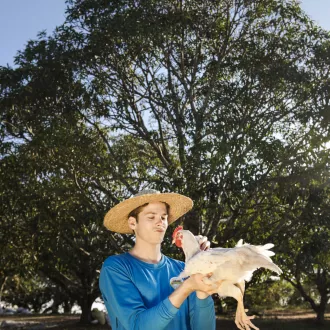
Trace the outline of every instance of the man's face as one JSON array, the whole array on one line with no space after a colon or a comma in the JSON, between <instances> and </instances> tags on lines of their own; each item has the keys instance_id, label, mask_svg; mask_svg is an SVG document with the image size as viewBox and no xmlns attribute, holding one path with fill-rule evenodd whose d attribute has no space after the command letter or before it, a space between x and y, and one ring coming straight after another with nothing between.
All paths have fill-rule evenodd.
<instances>
[{"instance_id":1,"label":"man's face","mask_svg":"<svg viewBox=\"0 0 330 330\"><path fill-rule=\"evenodd\" d=\"M163 240L166 230L168 226L168 219L167 209L165 204L161 202L153 202L155 203L150 203L138 214L138 223L135 218L131 217L130 216L129 221L130 227L135 231L136 241L141 240L145 241L152 244L160 244Z\"/></svg>"}]
</instances>

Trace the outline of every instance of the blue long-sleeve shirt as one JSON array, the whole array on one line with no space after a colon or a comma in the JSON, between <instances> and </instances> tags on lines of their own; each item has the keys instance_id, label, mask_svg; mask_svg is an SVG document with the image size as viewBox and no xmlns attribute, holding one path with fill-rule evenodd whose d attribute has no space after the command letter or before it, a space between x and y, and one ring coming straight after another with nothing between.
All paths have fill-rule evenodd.
<instances>
[{"instance_id":1,"label":"blue long-sleeve shirt","mask_svg":"<svg viewBox=\"0 0 330 330\"><path fill-rule=\"evenodd\" d=\"M195 292L188 297L179 308L174 307L168 298L174 290L169 283L171 278L179 275L184 267L184 263L180 261L169 258L163 255L161 261L156 264L150 264L142 261L132 256L128 253L112 256L106 259L101 270L99 284L102 295L109 315L111 326L113 330L202 330L210 330L215 329L215 317L214 304L211 297L204 299L198 299Z\"/></svg>"}]
</instances>

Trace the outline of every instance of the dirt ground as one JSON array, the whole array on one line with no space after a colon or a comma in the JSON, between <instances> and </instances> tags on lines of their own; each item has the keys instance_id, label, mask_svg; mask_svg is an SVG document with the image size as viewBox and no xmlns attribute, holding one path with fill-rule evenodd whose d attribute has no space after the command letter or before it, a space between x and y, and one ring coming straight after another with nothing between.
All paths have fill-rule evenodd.
<instances>
[{"instance_id":1,"label":"dirt ground","mask_svg":"<svg viewBox=\"0 0 330 330\"><path fill-rule=\"evenodd\" d=\"M47 329L58 330L111 330L110 326L106 325L81 325L78 323L79 319L79 315L10 315L5 316L0 316L0 329L39 330ZM273 311L257 316L253 323L262 330L309 330L314 329L323 330L330 329L330 313L326 314L326 320L324 325L320 326L315 323L315 314L309 311L289 312L291 311ZM217 317L217 330L233 330L237 329L235 325L233 317ZM9 327L15 325L15 327ZM176 330L180 329L172 329Z\"/></svg>"}]
</instances>

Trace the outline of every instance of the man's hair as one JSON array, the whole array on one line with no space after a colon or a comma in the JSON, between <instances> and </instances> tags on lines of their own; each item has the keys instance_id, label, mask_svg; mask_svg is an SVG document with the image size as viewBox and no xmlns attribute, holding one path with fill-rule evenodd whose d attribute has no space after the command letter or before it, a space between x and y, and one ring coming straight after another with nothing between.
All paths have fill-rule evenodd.
<instances>
[{"instance_id":1,"label":"man's hair","mask_svg":"<svg viewBox=\"0 0 330 330\"><path fill-rule=\"evenodd\" d=\"M133 210L129 213L128 218L130 217L134 217L138 223L138 216L149 203L146 203L142 205ZM170 207L167 203L163 202L161 202L165 204L167 213L169 213Z\"/></svg>"}]
</instances>

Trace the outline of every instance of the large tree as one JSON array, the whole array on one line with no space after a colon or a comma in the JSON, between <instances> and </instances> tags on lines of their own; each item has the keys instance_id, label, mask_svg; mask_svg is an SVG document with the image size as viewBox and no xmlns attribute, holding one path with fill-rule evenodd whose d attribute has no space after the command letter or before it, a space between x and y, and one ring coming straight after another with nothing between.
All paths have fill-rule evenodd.
<instances>
[{"instance_id":1,"label":"large tree","mask_svg":"<svg viewBox=\"0 0 330 330\"><path fill-rule=\"evenodd\" d=\"M258 192L268 179L282 179L291 175L304 176L306 171L317 166L319 148L329 140L329 94L328 56L329 34L313 25L295 1L273 0L261 1L165 1L160 3L152 1L71 1L69 3L67 22L51 37L40 35L40 40L32 41L16 58L17 70L2 68L3 102L7 134L19 134L24 139L33 131L60 117L70 121L82 120L97 131L105 143L108 155L112 158L111 171L121 185L126 186L128 196L138 189L139 181L133 188L120 172L120 159L114 158L110 134L127 134L144 142L152 156L159 160L153 168L158 175L148 181L154 186L185 193L194 199L196 212L192 212L186 220L187 227L214 237L222 220L228 220L224 230L231 231L237 227L238 219L245 216L250 202L258 200ZM104 125L110 127L110 131L103 130Z\"/></svg>"},{"instance_id":2,"label":"large tree","mask_svg":"<svg viewBox=\"0 0 330 330\"><path fill-rule=\"evenodd\" d=\"M228 219L225 230L232 231L236 226L236 220L246 215L247 204L258 199L258 190L268 177L284 177L297 173L304 175L306 158L311 158L310 149L329 140L328 126L329 96L327 92L329 84L329 59L328 55L329 35L312 24L295 1L170 1L142 1L100 2L96 1L69 1L67 24L58 35L74 41L80 51L75 61L83 66L78 75L97 99L96 103L89 101L80 115L87 117L95 114L119 132L126 132L147 142L157 155L163 166L162 179L164 188L185 193L194 199L196 212L192 212L186 222L187 228L215 237L222 218ZM313 151L312 168L317 162L317 150Z\"/></svg>"}]
</instances>

